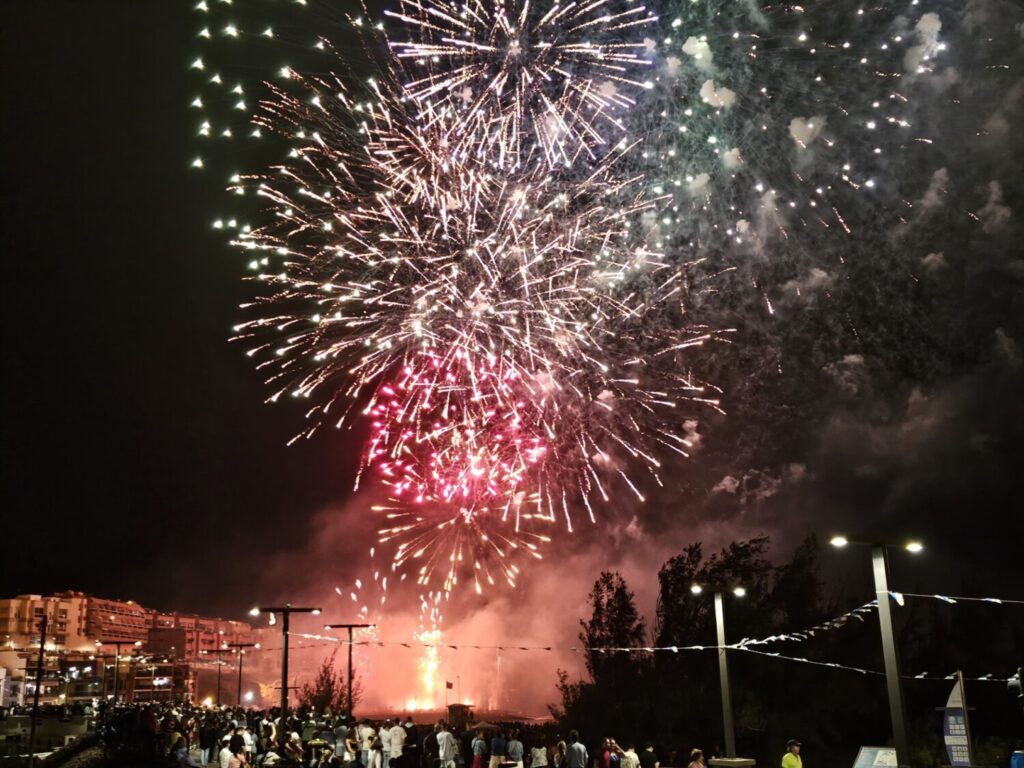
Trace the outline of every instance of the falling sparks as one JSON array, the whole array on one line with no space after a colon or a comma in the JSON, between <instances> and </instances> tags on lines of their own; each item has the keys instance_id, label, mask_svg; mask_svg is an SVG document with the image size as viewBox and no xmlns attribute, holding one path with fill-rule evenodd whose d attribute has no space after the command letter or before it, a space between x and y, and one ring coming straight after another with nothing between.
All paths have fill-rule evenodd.
<instances>
[{"instance_id":1,"label":"falling sparks","mask_svg":"<svg viewBox=\"0 0 1024 768\"><path fill-rule=\"evenodd\" d=\"M271 223L239 234L234 243L250 253L266 291L256 302L261 316L237 326L239 338L257 340L250 351L277 386L271 400L287 395L311 399L309 436L325 423L341 424L357 413L372 425L364 465L389 491L378 543L393 544L395 568L407 568L424 587L437 572L447 591L455 588L463 574L477 592L499 580L513 586L524 562L540 558L549 536L540 531L595 493L604 499L617 480L643 498L622 467L640 461L656 478L663 449L685 456L679 425L715 397L687 373L686 351L718 335L686 325L686 266L669 266L638 222L658 202L641 194L641 180L621 168L635 145L621 143L570 179L547 171L497 173L474 158L451 153L451 135L476 128L440 116L426 129L403 108L404 85L376 81L358 113L342 82L291 76L305 97L274 87L256 120L261 127L301 140L290 161L267 175L243 178L275 212Z\"/></svg>"},{"instance_id":2,"label":"falling sparks","mask_svg":"<svg viewBox=\"0 0 1024 768\"><path fill-rule=\"evenodd\" d=\"M657 18L641 4L622 7L608 0L548 4L519 0L501 3L484 0L457 3L444 0L401 0L398 11L385 11L385 15L401 22L409 38L389 41L391 50L400 62L407 63L412 73L405 90L416 102L444 103L459 115L457 151L464 151L501 170L528 167L537 157L552 170L572 164L579 154L590 156L609 141L607 133L624 134L620 114L636 103L624 92L644 87L636 78L639 67L649 62L642 55L646 47L636 32L652 25Z\"/></svg>"},{"instance_id":3,"label":"falling sparks","mask_svg":"<svg viewBox=\"0 0 1024 768\"><path fill-rule=\"evenodd\" d=\"M822 37L803 6L684 2L665 19L633 2L556 3L400 0L380 24L349 18L358 37L384 35L377 75L359 84L351 76L303 74L304 68L276 61L260 103L204 54L190 61L210 90L193 99L202 142L275 135L288 147L279 163L261 172L232 174L230 190L262 201L259 223L217 219L248 259L255 295L235 333L272 387L270 402L286 397L307 401L305 439L324 427L369 426L358 480L381 491L375 549L391 558L390 572L435 595L464 587L479 593L497 582L511 586L560 529L571 531L580 514L595 522L602 504L621 499L641 505L669 468L695 450L695 423L721 406L718 390L695 373L699 348L730 333L695 320L709 279L734 269L724 258L764 257L773 242L795 250L798 231L853 238L863 217L848 214L849 200L886 194L885 156L906 144L930 141L907 132L914 125L906 92L938 66L940 25L926 13L844 7L869 32L840 39ZM202 2L203 24L197 39L257 37L276 45L284 25L213 24ZM346 72L348 65L330 42L318 35L310 47L325 59L315 71ZM254 114L247 129L208 113L207 102ZM769 281L749 279L769 319L779 310ZM894 34L910 22L913 34Z\"/></svg>"}]
</instances>

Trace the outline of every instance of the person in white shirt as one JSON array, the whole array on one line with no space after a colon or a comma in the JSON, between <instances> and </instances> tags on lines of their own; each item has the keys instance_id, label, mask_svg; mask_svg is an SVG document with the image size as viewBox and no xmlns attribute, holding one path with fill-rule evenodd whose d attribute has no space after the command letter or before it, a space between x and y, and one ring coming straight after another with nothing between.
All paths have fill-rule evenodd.
<instances>
[{"instance_id":1,"label":"person in white shirt","mask_svg":"<svg viewBox=\"0 0 1024 768\"><path fill-rule=\"evenodd\" d=\"M228 764L232 755L231 751L228 745L228 739L224 738L222 741L222 748L218 754L218 759L220 768L228 768Z\"/></svg>"},{"instance_id":2,"label":"person in white shirt","mask_svg":"<svg viewBox=\"0 0 1024 768\"><path fill-rule=\"evenodd\" d=\"M439 747L439 751L438 755L440 768L455 768L455 760L459 750L458 743L455 737L448 729L442 720L440 724L441 728L437 735L437 739Z\"/></svg>"},{"instance_id":3,"label":"person in white shirt","mask_svg":"<svg viewBox=\"0 0 1024 768\"><path fill-rule=\"evenodd\" d=\"M249 728L245 727L242 733L246 755L250 762L252 762L255 749L255 740Z\"/></svg>"},{"instance_id":4,"label":"person in white shirt","mask_svg":"<svg viewBox=\"0 0 1024 768\"><path fill-rule=\"evenodd\" d=\"M376 732L369 723L364 721L358 730L361 756L361 761L364 766L369 766L370 753L374 737Z\"/></svg>"},{"instance_id":5,"label":"person in white shirt","mask_svg":"<svg viewBox=\"0 0 1024 768\"><path fill-rule=\"evenodd\" d=\"M633 745L628 745L625 751L621 756L621 768L640 768L639 756L637 754Z\"/></svg>"},{"instance_id":6,"label":"person in white shirt","mask_svg":"<svg viewBox=\"0 0 1024 768\"><path fill-rule=\"evenodd\" d=\"M382 747L382 764L383 768L389 768L391 735L391 731L393 724L391 720L385 720L378 733Z\"/></svg>"},{"instance_id":7,"label":"person in white shirt","mask_svg":"<svg viewBox=\"0 0 1024 768\"><path fill-rule=\"evenodd\" d=\"M531 768L547 768L548 764L547 753L548 755L547 748L541 743L539 742L531 748ZM635 765L633 768L637 768Z\"/></svg>"},{"instance_id":8,"label":"person in white shirt","mask_svg":"<svg viewBox=\"0 0 1024 768\"><path fill-rule=\"evenodd\" d=\"M390 732L390 757L396 759L402 757L407 736L406 732L401 723L396 722ZM390 763L384 767L390 768Z\"/></svg>"}]
</instances>

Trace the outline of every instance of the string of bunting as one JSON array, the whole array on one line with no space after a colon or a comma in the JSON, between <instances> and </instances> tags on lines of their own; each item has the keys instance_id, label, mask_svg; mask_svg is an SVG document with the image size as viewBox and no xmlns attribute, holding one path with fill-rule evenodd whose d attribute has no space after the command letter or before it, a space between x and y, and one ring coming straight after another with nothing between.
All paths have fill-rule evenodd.
<instances>
[{"instance_id":1,"label":"string of bunting","mask_svg":"<svg viewBox=\"0 0 1024 768\"><path fill-rule=\"evenodd\" d=\"M885 676L884 672L840 664L835 662L819 661L799 657L795 657L745 647L736 649L744 652L788 661L851 671L866 675ZM957 677L955 673L943 676L931 676L926 672L915 675L903 675L903 679L912 680L945 681L955 680ZM998 682L1005 683L1017 678L1013 677L996 677L991 674L987 674L979 677L964 677L964 681L983 682Z\"/></svg>"},{"instance_id":2,"label":"string of bunting","mask_svg":"<svg viewBox=\"0 0 1024 768\"><path fill-rule=\"evenodd\" d=\"M770 636L758 639L745 639L727 647L734 648L744 648L756 645L763 645L781 641L800 642L810 639L818 633L845 627L851 618L863 623L865 614L872 613L877 609L877 600L872 600L841 615L804 630Z\"/></svg>"},{"instance_id":3,"label":"string of bunting","mask_svg":"<svg viewBox=\"0 0 1024 768\"><path fill-rule=\"evenodd\" d=\"M863 675L884 676L884 672L831 662L815 660L756 649L747 644L737 643L724 646L710 645L622 648L589 648L600 653L623 651L640 652L672 651L670 652L733 650L786 661L855 672ZM395 642L357 641L352 645L399 646L408 648L419 647L442 647L454 649L468 648L512 650L555 650L550 646L482 646ZM914 675L903 675L904 679L923 681L945 681L957 679L955 673L942 676L932 676L925 672ZM289 632L290 635L321 641L318 645L330 644L347 645L347 641L323 636ZM965 677L964 681L979 682L1008 682L1015 677L999 677L990 673L977 677ZM867 604L843 615L856 615L872 604ZM587 649L569 645L567 649L576 652Z\"/></svg>"},{"instance_id":4,"label":"string of bunting","mask_svg":"<svg viewBox=\"0 0 1024 768\"><path fill-rule=\"evenodd\" d=\"M904 603L903 598L908 597L916 598L933 599L949 604L956 604L960 602L980 602L992 604L997 604L1024 605L1024 600L1009 599L1005 598L981 597L950 596L935 594L924 594L900 592L890 592L891 597L901 605Z\"/></svg>"},{"instance_id":5,"label":"string of bunting","mask_svg":"<svg viewBox=\"0 0 1024 768\"><path fill-rule=\"evenodd\" d=\"M865 615L877 610L877 600L872 600L841 615L801 631L780 634L754 639L747 638L724 646L712 645L621 647L601 647L569 646L565 649L575 653L586 651L604 654L613 653L642 653L720 650L734 650L788 661L851 671L866 675L884 675L883 672L830 662L813 660L760 650L753 647L778 642L804 642L819 633L840 628L847 625L852 618L863 623ZM486 650L553 651L555 646L537 646L457 644L438 642L408 641L354 640L352 646L445 648L457 651L461 649ZM906 597L933 599L949 604L955 604L961 601L997 604L1024 604L1023 600L903 593L891 591L889 596L902 606ZM314 647L326 644L347 645L348 641L336 637L305 633L289 632L290 636L316 641L315 645L298 647ZM996 677L990 673L982 676L964 679L976 682L1008 682L1013 677ZM952 680L956 675L932 677L924 673L904 678L915 680ZM261 650L281 650L266 648Z\"/></svg>"},{"instance_id":6,"label":"string of bunting","mask_svg":"<svg viewBox=\"0 0 1024 768\"><path fill-rule=\"evenodd\" d=\"M819 633L844 627L852 618L862 622L865 614L875 610L878 601L873 600L843 614L806 629L796 632L778 634L756 639L747 638L723 647L734 649L780 642L804 642ZM414 647L485 650L553 651L555 646L478 645L474 644L455 644L440 642L407 641L354 640L351 645L380 647L395 646L410 648ZM718 646L693 645L689 646L598 647L568 646L567 650L574 652L587 651L600 653L639 652L649 653L662 651L701 650ZM342 645L347 645L348 641L337 637L289 631L290 636Z\"/></svg>"},{"instance_id":7,"label":"string of bunting","mask_svg":"<svg viewBox=\"0 0 1024 768\"><path fill-rule=\"evenodd\" d=\"M779 642L803 642L822 632L840 628L847 625L851 618L863 622L866 614L874 612L877 607L877 600L872 600L841 615L804 630L754 639L747 638L722 647L729 649L741 650L756 646ZM353 640L352 645L384 647L390 646L435 648L487 650L553 651L555 646L480 645L476 644L452 644L443 642L359 640ZM949 604L961 602L981 602L993 604L1024 604L1024 600L1002 598L934 595L889 591L890 597L902 606L906 597L933 599ZM591 647L569 646L565 649L573 652L588 651L602 653L631 652L675 652L689 650L705 650L719 646L685 646L605 647ZM289 632L291 636L332 644L347 645L348 641L336 637L305 633ZM278 648L262 648L266 651L282 649Z\"/></svg>"}]
</instances>

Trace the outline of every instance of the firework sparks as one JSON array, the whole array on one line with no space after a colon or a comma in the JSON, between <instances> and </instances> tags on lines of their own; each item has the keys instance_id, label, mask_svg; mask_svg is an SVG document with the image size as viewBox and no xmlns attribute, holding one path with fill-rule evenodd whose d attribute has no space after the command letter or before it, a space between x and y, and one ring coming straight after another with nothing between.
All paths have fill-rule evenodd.
<instances>
[{"instance_id":1,"label":"firework sparks","mask_svg":"<svg viewBox=\"0 0 1024 768\"><path fill-rule=\"evenodd\" d=\"M291 80L307 92L302 99L278 89L261 114L261 125L302 139L293 161L259 180L258 190L276 213L271 224L242 234L235 243L265 258L253 261L271 292L259 302L274 310L239 327L240 336L259 338L269 329L273 338L252 348L279 386L272 400L287 392L308 399L324 390L324 399L311 408L310 436L342 400L334 424L341 425L357 402L372 424L365 464L381 478L390 495L380 542L395 542L395 566L418 565L417 580L424 585L442 561L446 589L458 584L460 569L471 574L476 589L498 577L513 585L520 568L510 554L536 556L547 537L532 530L534 521L572 520L571 508L620 482L642 500L642 493L623 467L637 459L655 471L663 448L685 455L683 402L715 401L685 371L684 351L717 335L685 325L686 267L669 266L645 233L640 218L657 204L640 193L642 178L620 171L633 146L621 142L582 179L569 183L549 174L507 177L485 170L471 158L442 155L444 137L395 128L407 118L395 89L376 82L353 130L354 105L341 83L295 77Z\"/></svg>"},{"instance_id":2,"label":"firework sparks","mask_svg":"<svg viewBox=\"0 0 1024 768\"><path fill-rule=\"evenodd\" d=\"M939 17L908 4L906 13L880 8L683 2L658 19L646 7L623 0L559 3L405 0L384 17L393 22L379 76L360 87L343 77L305 77L288 67L257 110L255 133L286 137L291 155L268 173L236 177L237 191L254 190L269 206L261 227L240 227L234 242L251 255L255 281L264 288L251 307L258 315L237 328L275 388L271 400L286 395L310 400L308 438L323 424L371 423L361 476L384 487L377 544L390 552L395 570L432 589L515 581L524 563L540 556L554 524L573 528L573 516L623 492L641 501L667 462L691 453L695 423L704 409L719 409L718 391L693 372L693 348L722 337L723 331L692 322L694 280L728 272L733 255L763 254L776 241L787 245L771 263L776 272L795 249L812 247L820 233L850 237L864 221L850 201L883 192L882 160L915 139L907 88L930 73L942 50ZM213 91L192 103L205 115L219 88L247 109L243 85L229 86L201 55L192 65ZM850 13L843 37L828 37L814 26L817 13ZM770 313L776 275L748 277ZM204 140L232 131L207 117L198 130ZM319 36L314 47L331 57L331 44Z\"/></svg>"},{"instance_id":3,"label":"firework sparks","mask_svg":"<svg viewBox=\"0 0 1024 768\"><path fill-rule=\"evenodd\" d=\"M410 39L389 41L397 59L411 63L413 75L405 88L418 103L444 103L459 115L459 143L461 148L499 169L519 169L530 166L536 155L549 168L570 167L580 153L592 158L596 147L609 143L606 133L625 134L621 114L635 104L628 92L645 86L633 74L645 63L643 42L632 33L651 25L656 17L641 5L620 5L606 0L545 5L528 0L451 2L444 0L402 0L399 11L385 13L408 27Z\"/></svg>"}]
</instances>

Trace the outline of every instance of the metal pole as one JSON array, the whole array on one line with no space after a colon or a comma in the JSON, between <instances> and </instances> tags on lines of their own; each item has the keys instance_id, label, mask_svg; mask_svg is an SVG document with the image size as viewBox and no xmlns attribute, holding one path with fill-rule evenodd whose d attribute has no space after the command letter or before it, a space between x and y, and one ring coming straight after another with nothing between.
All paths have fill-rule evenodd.
<instances>
[{"instance_id":1,"label":"metal pole","mask_svg":"<svg viewBox=\"0 0 1024 768\"><path fill-rule=\"evenodd\" d=\"M221 652L218 648L217 655L217 687L216 704L218 708L221 706L221 687L222 665Z\"/></svg>"},{"instance_id":2,"label":"metal pole","mask_svg":"<svg viewBox=\"0 0 1024 768\"><path fill-rule=\"evenodd\" d=\"M347 721L351 722L352 718L353 706L352 698L353 686L352 680L353 674L353 660L352 656L353 640L353 626L347 627L348 635L347 694L346 706L347 710Z\"/></svg>"},{"instance_id":3,"label":"metal pole","mask_svg":"<svg viewBox=\"0 0 1024 768\"><path fill-rule=\"evenodd\" d=\"M244 650L239 648L238 653L239 662L238 665L238 674L236 700L236 706L241 706L242 673L244 654Z\"/></svg>"},{"instance_id":4,"label":"metal pole","mask_svg":"<svg viewBox=\"0 0 1024 768\"><path fill-rule=\"evenodd\" d=\"M113 701L116 706L118 699L119 675L119 660L120 642L115 643L115 662L113 682Z\"/></svg>"},{"instance_id":5,"label":"metal pole","mask_svg":"<svg viewBox=\"0 0 1024 768\"><path fill-rule=\"evenodd\" d=\"M287 742L286 725L286 718L288 702L288 645L290 612L286 608L282 613L282 623L283 641L281 697L281 705L279 737L281 751L280 756L284 758L284 748Z\"/></svg>"},{"instance_id":6,"label":"metal pole","mask_svg":"<svg viewBox=\"0 0 1024 768\"><path fill-rule=\"evenodd\" d=\"M736 757L736 752L730 682L726 648L723 596L721 592L716 591L714 597L718 653L724 729L725 739L726 757L731 758Z\"/></svg>"},{"instance_id":7,"label":"metal pole","mask_svg":"<svg viewBox=\"0 0 1024 768\"><path fill-rule=\"evenodd\" d=\"M32 720L30 728L29 751L29 768L34 765L35 748L36 726L39 710L39 702L44 660L45 647L48 619L48 615L44 612L40 625L40 645L36 668L36 681L33 699Z\"/></svg>"},{"instance_id":8,"label":"metal pole","mask_svg":"<svg viewBox=\"0 0 1024 768\"><path fill-rule=\"evenodd\" d=\"M353 709L353 652L352 650L354 642L353 633L354 629L373 627L373 624L350 623L344 624L333 624L325 625L325 629L343 629L347 630L348 641L347 662L347 692L346 711L347 719L351 721Z\"/></svg>"},{"instance_id":9,"label":"metal pole","mask_svg":"<svg viewBox=\"0 0 1024 768\"><path fill-rule=\"evenodd\" d=\"M974 754L972 744L967 701L962 670L957 670L957 677L961 695L961 701L964 712L964 716L965 734L967 743L968 761L972 767L975 763Z\"/></svg>"},{"instance_id":10,"label":"metal pole","mask_svg":"<svg viewBox=\"0 0 1024 768\"><path fill-rule=\"evenodd\" d=\"M872 562L879 616L889 705L898 766L910 766L909 742L907 737L905 712L900 665L895 640L888 583L888 563L885 545L872 546Z\"/></svg>"}]
</instances>

